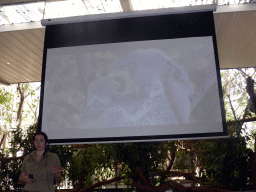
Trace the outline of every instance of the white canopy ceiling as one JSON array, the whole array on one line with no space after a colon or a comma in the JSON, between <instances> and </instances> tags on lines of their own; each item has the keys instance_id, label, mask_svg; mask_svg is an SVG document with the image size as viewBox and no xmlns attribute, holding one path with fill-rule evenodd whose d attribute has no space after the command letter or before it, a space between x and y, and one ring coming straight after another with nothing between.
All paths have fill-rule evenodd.
<instances>
[{"instance_id":1,"label":"white canopy ceiling","mask_svg":"<svg viewBox=\"0 0 256 192\"><path fill-rule=\"evenodd\" d=\"M23 0L1 0L0 4L5 6L0 7L0 83L11 84L21 82L30 82L41 81L41 77L43 50L44 36L45 28L40 24L40 19L64 17L65 9L70 10L70 14L65 16L97 14L113 12L134 11L149 9L153 9L178 6L182 3L186 5L207 4L213 3L207 0L197 1L172 0L169 4L162 0L155 1L143 0L78 0L62 1L62 3L67 3L67 9L63 4L62 11L54 10L52 5L61 2L56 0L39 1L27 0L25 5ZM247 0L242 2L248 4L230 5L221 5L229 2L226 1L219 1L216 12L214 12L214 16L216 31L220 65L222 69L230 68L251 67L256 67L256 4L251 1ZM84 8L79 11L72 12L71 10L77 10L75 4ZM13 5L11 12L6 11ZM229 4L233 4L230 0ZM18 17L14 16L18 14Z\"/></svg>"}]
</instances>

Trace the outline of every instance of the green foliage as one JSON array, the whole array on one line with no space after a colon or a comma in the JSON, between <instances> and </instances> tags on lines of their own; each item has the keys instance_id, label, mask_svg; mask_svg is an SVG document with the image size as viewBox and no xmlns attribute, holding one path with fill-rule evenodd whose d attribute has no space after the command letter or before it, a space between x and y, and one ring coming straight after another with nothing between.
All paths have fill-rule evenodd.
<instances>
[{"instance_id":1,"label":"green foliage","mask_svg":"<svg viewBox=\"0 0 256 192\"><path fill-rule=\"evenodd\" d=\"M68 176L67 176L69 172L68 171L70 167L70 160L71 160L73 155L77 150L70 145L51 145L47 147L50 153L51 152L57 154L60 159L61 165L62 169L63 167L63 172L61 174L63 179L64 178L68 178ZM68 185L71 186L71 182L68 182ZM60 185L62 185L61 183Z\"/></svg>"},{"instance_id":2,"label":"green foliage","mask_svg":"<svg viewBox=\"0 0 256 192\"><path fill-rule=\"evenodd\" d=\"M185 172L187 172L188 166L188 162L187 164L188 158L188 151L183 149L184 150L177 150L176 155L176 160L175 167L176 167L180 168L178 169Z\"/></svg>"},{"instance_id":3,"label":"green foliage","mask_svg":"<svg viewBox=\"0 0 256 192\"><path fill-rule=\"evenodd\" d=\"M151 182L152 186L156 186L164 183L165 175L164 171L165 169L164 165L165 165L167 159L169 159L169 152L176 149L175 142L146 142L142 143L118 144L112 144L112 149L114 153L115 157L116 163L122 164L122 171L124 175L125 173L126 179L125 183L131 188L129 180L131 179L137 182L142 183L141 179L136 170L136 167L141 167L147 179ZM154 177L149 173L157 173L161 176Z\"/></svg>"},{"instance_id":4,"label":"green foliage","mask_svg":"<svg viewBox=\"0 0 256 192\"><path fill-rule=\"evenodd\" d=\"M72 158L68 160L70 160L70 165L71 165L68 169L69 175L68 175L70 180L73 180L73 184L75 188L82 188L87 187L91 185L96 181L97 182L110 178L113 178L115 173L114 172L113 165L111 157L111 152L109 149L109 144L104 144L102 145L93 145L90 147L83 149L79 149L76 154L74 154Z\"/></svg>"},{"instance_id":5,"label":"green foliage","mask_svg":"<svg viewBox=\"0 0 256 192\"><path fill-rule=\"evenodd\" d=\"M10 104L12 97L13 99L13 94L12 94L8 92L4 89L1 89L0 92L0 105L5 105L5 106L9 104Z\"/></svg>"},{"instance_id":6,"label":"green foliage","mask_svg":"<svg viewBox=\"0 0 256 192\"><path fill-rule=\"evenodd\" d=\"M12 160L8 159L8 155L9 154L4 151L0 153L0 160L1 158L0 165L0 172L1 170L0 178L2 189L3 190L10 190L10 186L16 189L18 189L22 186L18 183L18 179L20 174L20 170L22 163L22 159L20 158L14 159ZM18 128L12 130L11 133L13 134L13 138L10 144L11 144L11 148L9 148L9 151L12 155L12 157L16 157L16 153L21 150L25 152L23 153L26 154L32 151L33 149L31 143L36 127L35 125L29 128L26 133L23 133L22 129Z\"/></svg>"},{"instance_id":7,"label":"green foliage","mask_svg":"<svg viewBox=\"0 0 256 192\"><path fill-rule=\"evenodd\" d=\"M249 159L251 151L246 147L246 142L244 137L231 137L226 139L222 139L208 140L200 145L201 155L200 153L200 158L202 165L201 171L201 176L210 178L211 183L215 184L219 186L227 188L231 190L246 190L246 185L249 181Z\"/></svg>"},{"instance_id":8,"label":"green foliage","mask_svg":"<svg viewBox=\"0 0 256 192\"><path fill-rule=\"evenodd\" d=\"M69 183L71 186L71 181L74 181L74 187L85 187L89 186L95 182L104 180L109 178L113 178L115 174L113 167L113 162L112 158L113 156L108 143L103 145L93 145L85 149L76 149L71 146L65 145L53 145L49 146L49 151L55 153L59 156L61 162L61 166L65 169L62 173L62 178L69 178ZM22 163L23 158L18 158L13 160L7 159L8 155L7 150L11 153L13 157L16 157L16 153L19 151L23 152L22 157L30 153L34 150L32 141L38 125L33 125L28 128L25 133L21 128L16 128L11 131L12 135L11 147L0 152L0 173L0 185L2 190L10 190L11 187L18 189L22 186L18 184L18 179L20 174L20 170Z\"/></svg>"},{"instance_id":9,"label":"green foliage","mask_svg":"<svg viewBox=\"0 0 256 192\"><path fill-rule=\"evenodd\" d=\"M249 171L249 160L251 152L251 149L247 148L247 144L253 144L252 142L253 136L248 135L245 125L241 122L235 121L236 120L241 120L248 117L253 117L256 115L246 110L248 103L248 95L246 89L246 79L249 75L254 79L256 78L255 69L248 68L246 69L242 69L222 70L221 73L223 93L224 102L228 131L230 138L224 139L207 140L202 144L200 146L201 153L200 154L200 159L202 164L201 175L204 178L208 177L211 181L213 183L219 186L223 186L233 190L242 190L246 189L246 184L250 182Z\"/></svg>"},{"instance_id":10,"label":"green foliage","mask_svg":"<svg viewBox=\"0 0 256 192\"><path fill-rule=\"evenodd\" d=\"M7 153L3 152L5 151L0 152L0 160L1 158L0 165L0 185L2 186L2 190L10 190L10 187L13 187L14 189L18 189L22 186L18 183L18 179L20 174L20 170L22 163L22 161L25 156L26 155L30 153L34 150L33 143L33 138L37 128L36 124L29 127L25 133L21 128L19 128L13 129L11 132L13 136L13 138L11 142L10 141L11 146L9 150L12 155L12 157L16 157L16 153L19 151L23 152L22 156L23 158L17 158L13 160L8 159ZM51 146L48 150L55 153L60 157L61 165L65 168L66 168L69 161L73 154L74 150L71 146ZM66 170L62 173L65 178Z\"/></svg>"},{"instance_id":11,"label":"green foliage","mask_svg":"<svg viewBox=\"0 0 256 192\"><path fill-rule=\"evenodd\" d=\"M32 124L36 123L38 117L39 95L40 83L21 83L19 84L13 84L9 86L0 85L0 107L2 110L1 116L1 120L4 120L3 125L0 129L0 134L2 134L2 132L10 131L11 127L16 127L16 122L20 128L26 128L30 126ZM24 101L23 99L21 103L21 94L24 95ZM18 113L18 112L21 106L22 107L20 113ZM21 92L17 90L22 90ZM22 89L18 89L18 87L20 88Z\"/></svg>"},{"instance_id":12,"label":"green foliage","mask_svg":"<svg viewBox=\"0 0 256 192\"><path fill-rule=\"evenodd\" d=\"M5 123L4 128L0 127L0 136L5 130L6 132L6 128L9 128L11 123L11 116L12 106L13 98L13 94L8 91L5 87L0 87L0 108L5 110L1 111L4 113L0 114L4 117Z\"/></svg>"},{"instance_id":13,"label":"green foliage","mask_svg":"<svg viewBox=\"0 0 256 192\"><path fill-rule=\"evenodd\" d=\"M72 182L75 188L80 187L82 188L87 187L96 182L115 177L115 166L121 165L121 171L119 171L117 176L125 175L124 183L127 185L126 191L132 191L131 180L142 183L141 179L136 170L136 167L140 166L145 174L146 178L150 181L153 186L157 186L165 182L166 177L165 173L166 167L166 160L170 160L170 153L180 147L180 142L148 142L143 143L111 144L92 145L91 147L77 149L67 145L63 146L59 145L49 146L49 151L56 153L60 158L61 164L64 169L62 176ZM230 138L224 139L207 140L198 146L197 151L200 151L199 158L202 165L201 174L202 180L207 181L208 178L215 185L233 190L245 190L247 182L250 182L249 175L249 159L251 151L246 146L248 140L255 138L255 133L249 138L246 136L242 137L242 124L234 123L228 123ZM33 151L32 137L33 137L37 126L33 125L25 132L20 128L13 129L11 133L12 135L11 148L0 152L1 163L0 166L0 186L2 186L2 190L9 190L11 186L17 189L20 187L17 183L21 165L23 159L11 160L6 159L9 152L15 157L18 151L22 151L24 156ZM230 72L222 72L224 100L227 121L233 122L235 118L240 119L243 117L248 97L245 88L245 84L240 82L245 81L244 77L237 69ZM189 151L185 149L176 151L176 165L182 171L187 171L188 166L187 164ZM34 110L38 101L35 97L35 92L27 83L25 89L31 100L28 104L30 108L25 110L24 116L29 119L28 113L29 109ZM12 104L12 94L4 90L0 90L0 105L4 103L9 109ZM192 163L192 172L195 172L195 167ZM256 115L248 113L246 117ZM232 104L235 112L230 109ZM159 176L151 176L154 173Z\"/></svg>"},{"instance_id":14,"label":"green foliage","mask_svg":"<svg viewBox=\"0 0 256 192\"><path fill-rule=\"evenodd\" d=\"M255 77L255 70L253 69L247 68L249 69L237 69L221 70L222 87L223 91L223 96L225 109L226 119L228 121L235 121L235 115L237 119L242 119L243 117L244 111L247 105L248 99L248 95L246 91L246 78L251 75L254 75L254 79ZM235 111L232 111L231 106L231 104L234 110Z\"/></svg>"}]
</instances>

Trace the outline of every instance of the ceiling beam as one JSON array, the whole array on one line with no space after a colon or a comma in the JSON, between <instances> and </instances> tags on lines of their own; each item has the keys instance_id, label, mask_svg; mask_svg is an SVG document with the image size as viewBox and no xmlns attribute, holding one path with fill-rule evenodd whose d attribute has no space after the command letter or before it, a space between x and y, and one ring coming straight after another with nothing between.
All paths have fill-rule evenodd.
<instances>
[{"instance_id":1,"label":"ceiling beam","mask_svg":"<svg viewBox=\"0 0 256 192\"><path fill-rule=\"evenodd\" d=\"M252 3L250 4L230 5L216 6L216 11L213 13L216 14L232 12L252 11L255 11L256 9L256 3ZM42 26L40 21L36 22L31 22L18 24L0 25L0 33L3 32L11 31L24 30L42 28L44 28L44 26ZM133 7L131 1L132 0L120 0L120 3L124 12L129 12L133 11ZM3 2L25 2L24 0L0 0L0 4ZM41 0L26 0L27 3L28 1L32 2L32 1L36 2L43 1ZM47 0L47 2L52 1L63 1L61 0ZM90 17L89 14L88 16L84 16L86 17Z\"/></svg>"},{"instance_id":2,"label":"ceiling beam","mask_svg":"<svg viewBox=\"0 0 256 192\"><path fill-rule=\"evenodd\" d=\"M41 25L41 21L37 21L39 22L32 22L26 23L14 24L4 25L0 25L0 33L3 32L14 31L23 30L36 29L41 28L45 28L45 27Z\"/></svg>"},{"instance_id":3,"label":"ceiling beam","mask_svg":"<svg viewBox=\"0 0 256 192\"><path fill-rule=\"evenodd\" d=\"M216 6L216 11L213 13L222 13L235 12L250 11L255 11L256 9L256 3L249 3L251 4L247 4L231 5L220 5Z\"/></svg>"},{"instance_id":4,"label":"ceiling beam","mask_svg":"<svg viewBox=\"0 0 256 192\"><path fill-rule=\"evenodd\" d=\"M62 0L0 0L0 6L14 5L25 4L32 3L43 2L48 1L46 2L59 1L64 1Z\"/></svg>"},{"instance_id":5,"label":"ceiling beam","mask_svg":"<svg viewBox=\"0 0 256 192\"><path fill-rule=\"evenodd\" d=\"M131 0L120 0L120 3L122 8L124 12L133 11L133 8Z\"/></svg>"}]
</instances>

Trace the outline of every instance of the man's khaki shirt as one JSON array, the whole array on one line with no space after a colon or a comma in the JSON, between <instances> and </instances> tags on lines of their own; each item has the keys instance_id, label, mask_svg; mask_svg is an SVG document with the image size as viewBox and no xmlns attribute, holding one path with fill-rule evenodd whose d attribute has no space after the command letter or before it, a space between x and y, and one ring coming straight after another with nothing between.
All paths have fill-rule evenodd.
<instances>
[{"instance_id":1,"label":"man's khaki shirt","mask_svg":"<svg viewBox=\"0 0 256 192\"><path fill-rule=\"evenodd\" d=\"M53 186L54 180L54 175L51 173L50 168L53 165L57 165L60 170L61 166L59 158L56 154L49 152L47 152L38 162L36 159L36 154L34 150L33 152L28 155L25 157L22 165L21 170L27 174L32 174L35 180L31 183L26 183L24 189L24 190L28 191L49 192L54 192L54 184Z\"/></svg>"}]
</instances>

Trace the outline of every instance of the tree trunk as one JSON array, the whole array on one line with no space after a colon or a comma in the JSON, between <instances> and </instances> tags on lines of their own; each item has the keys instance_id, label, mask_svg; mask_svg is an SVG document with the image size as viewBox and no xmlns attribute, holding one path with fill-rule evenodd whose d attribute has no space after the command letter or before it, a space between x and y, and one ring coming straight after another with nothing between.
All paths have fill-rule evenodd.
<instances>
[{"instance_id":1,"label":"tree trunk","mask_svg":"<svg viewBox=\"0 0 256 192\"><path fill-rule=\"evenodd\" d=\"M1 148L1 147L5 140L6 134L6 132L4 132L3 136L0 143L0 150Z\"/></svg>"},{"instance_id":2,"label":"tree trunk","mask_svg":"<svg viewBox=\"0 0 256 192\"><path fill-rule=\"evenodd\" d=\"M22 84L24 83L18 83L18 85L17 89L20 95L20 100L18 106L17 118L16 119L17 123L17 127L20 127L22 122L22 111L25 98L29 95L25 95L26 89L25 89L27 84L26 83Z\"/></svg>"}]
</instances>

